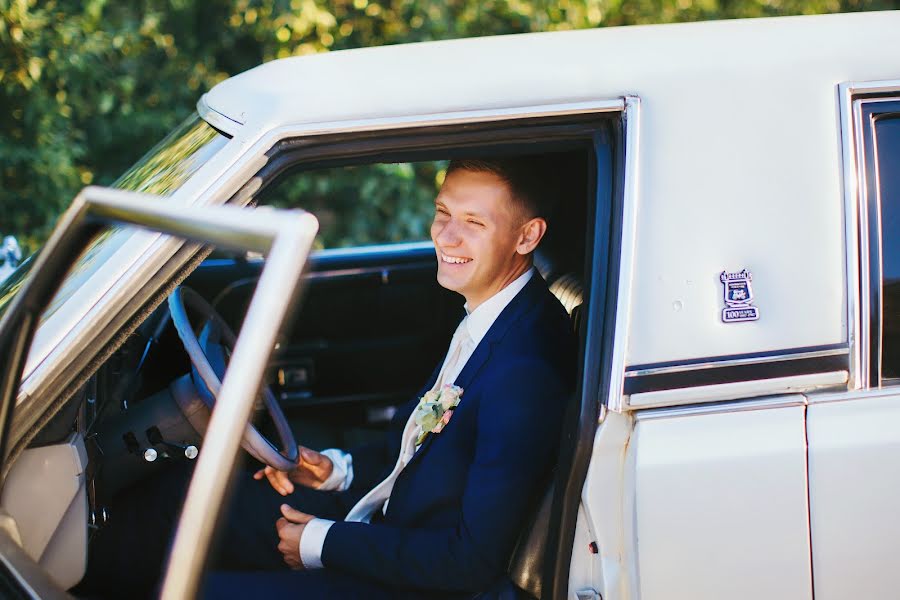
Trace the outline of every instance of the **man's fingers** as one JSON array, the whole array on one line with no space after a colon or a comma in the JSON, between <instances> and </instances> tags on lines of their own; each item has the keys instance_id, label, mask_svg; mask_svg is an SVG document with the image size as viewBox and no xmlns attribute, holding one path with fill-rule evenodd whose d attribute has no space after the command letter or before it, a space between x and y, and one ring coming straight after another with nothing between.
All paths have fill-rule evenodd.
<instances>
[{"instance_id":1,"label":"man's fingers","mask_svg":"<svg viewBox=\"0 0 900 600\"><path fill-rule=\"evenodd\" d=\"M263 469L259 470L252 475L255 480L261 480L265 477L273 488L282 495L286 495L293 492L293 485L286 474L271 467L272 466L268 466Z\"/></svg>"},{"instance_id":2,"label":"man's fingers","mask_svg":"<svg viewBox=\"0 0 900 600\"><path fill-rule=\"evenodd\" d=\"M308 463L310 465L315 466L319 464L322 460L322 455L315 451L305 447L300 446L300 450L301 456L304 462Z\"/></svg>"},{"instance_id":3,"label":"man's fingers","mask_svg":"<svg viewBox=\"0 0 900 600\"><path fill-rule=\"evenodd\" d=\"M302 512L286 504L281 504L281 512L285 519L293 523L301 524L305 524L312 520L314 516Z\"/></svg>"},{"instance_id":4,"label":"man's fingers","mask_svg":"<svg viewBox=\"0 0 900 600\"><path fill-rule=\"evenodd\" d=\"M284 496L294 492L294 488L286 473L277 470L270 467L267 467L266 475L271 486L279 493Z\"/></svg>"}]
</instances>

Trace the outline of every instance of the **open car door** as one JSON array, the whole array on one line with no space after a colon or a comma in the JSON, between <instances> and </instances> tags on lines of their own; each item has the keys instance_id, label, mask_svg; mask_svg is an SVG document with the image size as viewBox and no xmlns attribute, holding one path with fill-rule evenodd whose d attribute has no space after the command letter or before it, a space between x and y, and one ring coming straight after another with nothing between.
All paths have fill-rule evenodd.
<instances>
[{"instance_id":1,"label":"open car door","mask_svg":"<svg viewBox=\"0 0 900 600\"><path fill-rule=\"evenodd\" d=\"M214 528L247 423L264 378L265 370L282 328L299 295L302 273L318 227L315 217L302 211L251 210L232 207L193 207L130 191L87 187L75 199L36 260L32 273L0 318L0 456L6 461L12 418L30 345L40 318L75 261L92 242L110 226L129 226L152 230L195 243L244 252L249 251L265 254L267 259L230 359L242 368L227 370L206 434L175 537L162 591L162 598L191 598L196 594ZM0 518L0 561L6 568L2 589L17 591L19 597L50 597L64 595L23 552L15 550L16 523Z\"/></svg>"}]
</instances>

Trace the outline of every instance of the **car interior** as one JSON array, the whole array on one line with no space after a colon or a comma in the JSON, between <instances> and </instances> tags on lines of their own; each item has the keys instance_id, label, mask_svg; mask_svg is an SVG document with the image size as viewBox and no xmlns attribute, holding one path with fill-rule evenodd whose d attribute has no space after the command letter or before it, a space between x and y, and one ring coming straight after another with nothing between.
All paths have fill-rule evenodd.
<instances>
[{"instance_id":1,"label":"car interior","mask_svg":"<svg viewBox=\"0 0 900 600\"><path fill-rule=\"evenodd\" d=\"M428 235L436 190L449 158L540 153L553 167L555 196L551 226L535 257L535 266L569 314L583 348L585 340L584 309L590 273L606 250L594 247L595 203L609 198L610 190L598 191L597 164L611 158L597 156L598 139L608 139L615 125L598 118L590 126L577 120L553 122L545 132L530 131L526 143L512 126L499 143L490 128L469 139L455 139L444 132L428 131L408 144L380 145L365 136L329 146L286 142L273 150L266 166L230 199L231 203L305 208L320 216L322 247L308 262L301 302L270 363L268 383L299 444L316 449L354 447L382 434L397 407L415 394L445 353L451 334L464 314L462 297L436 284L436 257ZM77 431L85 438L86 499L60 517L60 522L88 518L91 533L116 516L107 510L118 493L174 462L192 461L203 448L202 433L209 415L199 417L179 386L191 373L192 365L175 330L167 302L155 310L48 423L29 448L51 447L65 443ZM263 266L263 257L214 251L183 282L237 333ZM562 510L553 504L554 487L549 480L545 496L533 499L535 519L525 528L510 564L510 577L524 591L538 598L553 555L546 553L552 512ZM343 210L328 204L333 196L349 194L326 183L340 171L342 181L366 180L369 184L351 192ZM52 562L53 546L72 550L60 527L52 528L37 559L45 567ZM257 426L271 441L278 438L260 400L254 413ZM361 195L382 193L380 214ZM26 477L16 464L5 488ZM258 464L251 455L243 453L246 469ZM188 307L196 328L204 316ZM11 514L14 501L4 494L3 505ZM396 215L403 211L405 226L397 230ZM577 427L578 410L572 410L571 427ZM561 465L572 458L560 449ZM396 204L414 198L411 206Z\"/></svg>"}]
</instances>

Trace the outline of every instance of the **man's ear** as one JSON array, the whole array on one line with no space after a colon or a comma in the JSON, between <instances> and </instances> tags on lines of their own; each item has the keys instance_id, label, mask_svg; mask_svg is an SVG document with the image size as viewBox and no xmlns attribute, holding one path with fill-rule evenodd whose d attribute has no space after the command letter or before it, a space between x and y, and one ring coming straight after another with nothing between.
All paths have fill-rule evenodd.
<instances>
[{"instance_id":1,"label":"man's ear","mask_svg":"<svg viewBox=\"0 0 900 600\"><path fill-rule=\"evenodd\" d=\"M526 255L534 251L545 234L547 227L546 221L540 217L535 217L526 222L522 227L519 241L516 248L516 252L521 255Z\"/></svg>"}]
</instances>

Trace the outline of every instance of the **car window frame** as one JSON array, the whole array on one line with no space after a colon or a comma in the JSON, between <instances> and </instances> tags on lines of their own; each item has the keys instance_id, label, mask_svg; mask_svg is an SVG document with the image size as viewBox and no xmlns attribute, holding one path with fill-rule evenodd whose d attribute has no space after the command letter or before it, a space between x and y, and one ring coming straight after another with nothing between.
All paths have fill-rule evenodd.
<instances>
[{"instance_id":1,"label":"car window frame","mask_svg":"<svg viewBox=\"0 0 900 600\"><path fill-rule=\"evenodd\" d=\"M581 492L590 462L594 436L609 403L621 408L635 243L637 180L637 150L640 99L630 95L613 100L543 107L527 107L521 110L473 111L467 115L434 116L412 126L402 119L394 119L394 127L377 126L326 132L289 132L283 129L265 148L266 161L228 201L234 204L249 204L282 174L299 166L308 169L376 162L408 162L441 158L471 147L490 148L496 153L521 151L521 144L538 142L534 151L547 150L548 140L590 140L598 168L591 170L593 193L587 207L585 277L587 315L582 326L578 390L574 394L580 402L563 437L568 441L560 452L560 467L556 471L554 482L556 491L551 511L547 556L553 556L544 584L557 597L565 597ZM600 122L611 129L600 133Z\"/></svg>"},{"instance_id":2,"label":"car window frame","mask_svg":"<svg viewBox=\"0 0 900 600\"><path fill-rule=\"evenodd\" d=\"M200 244L214 244L237 251L256 251L268 257L231 355L243 368L229 370L223 379L217 409L213 412L187 495L163 581L162 594L166 597L193 597L198 590L216 522L232 477L223 474L231 473L237 463L238 450L259 389L280 334L300 296L303 273L318 226L314 217L302 210L249 211L236 207L186 207L155 201L156 197L141 193L90 186L81 191L61 219L37 260L32 274L0 320L0 345L3 367L0 373L0 454L6 470L11 459L6 453L12 417L25 363L41 312L51 301L75 259L108 225L128 225L172 235Z\"/></svg>"},{"instance_id":3,"label":"car window frame","mask_svg":"<svg viewBox=\"0 0 900 600\"><path fill-rule=\"evenodd\" d=\"M877 185L877 167L874 143L874 117L880 114L900 112L900 80L880 80L876 81L842 83L838 87L841 127L842 172L844 184L847 286L848 300L847 312L850 346L850 371L849 390L862 390L893 386L900 383L900 379L888 382L882 380L881 373L882 325L882 283L880 209Z\"/></svg>"}]
</instances>

